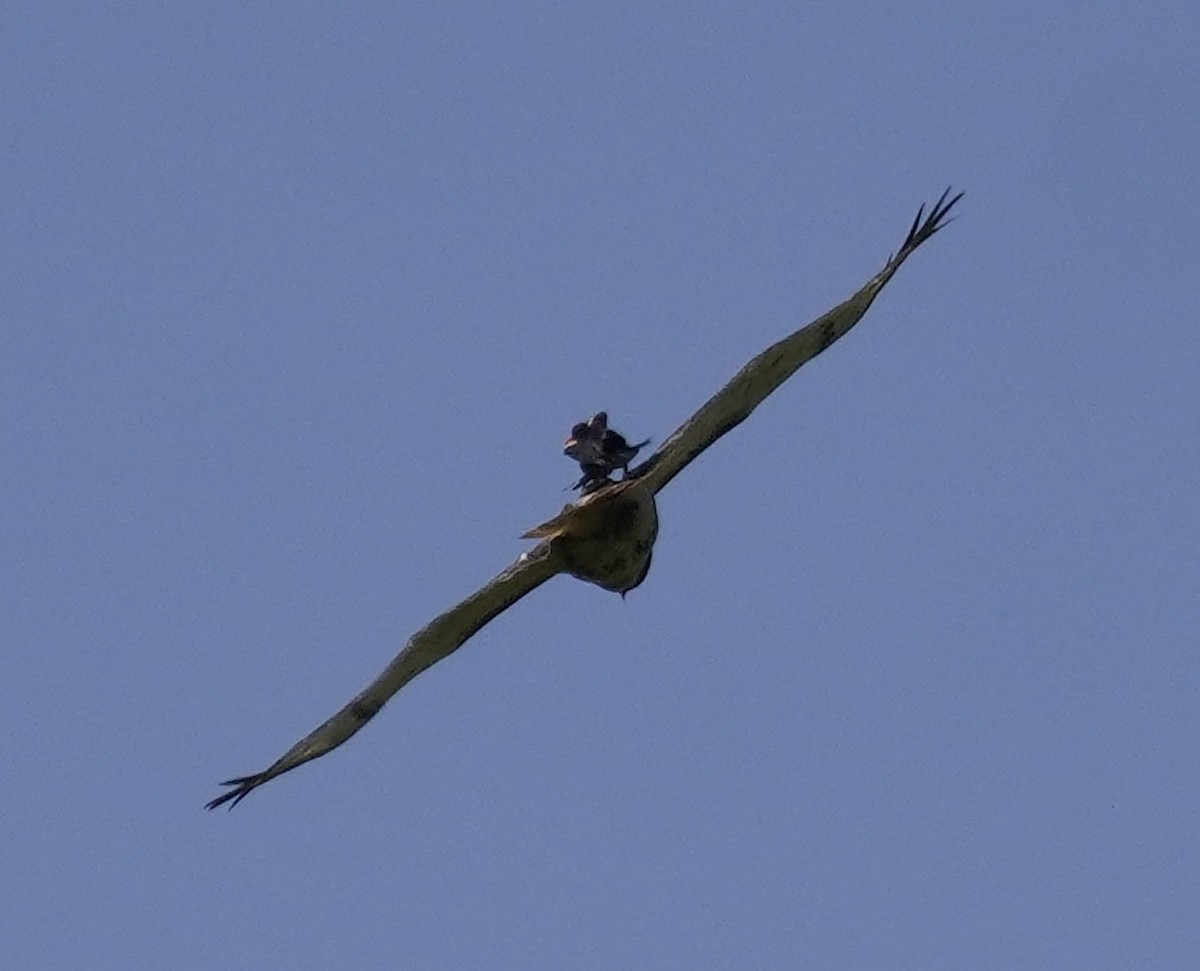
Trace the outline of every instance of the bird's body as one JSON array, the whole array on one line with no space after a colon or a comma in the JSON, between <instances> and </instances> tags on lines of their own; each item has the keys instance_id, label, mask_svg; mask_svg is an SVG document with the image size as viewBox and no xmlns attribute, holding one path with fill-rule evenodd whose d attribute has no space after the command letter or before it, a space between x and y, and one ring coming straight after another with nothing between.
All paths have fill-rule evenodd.
<instances>
[{"instance_id":1,"label":"bird's body","mask_svg":"<svg viewBox=\"0 0 1200 971\"><path fill-rule=\"evenodd\" d=\"M643 582L649 570L653 546L658 530L657 510L653 493L635 479L605 485L584 495L578 502L570 504L556 517L526 532L522 538L548 540L557 544L565 572L623 596Z\"/></svg>"},{"instance_id":2,"label":"bird's body","mask_svg":"<svg viewBox=\"0 0 1200 971\"><path fill-rule=\"evenodd\" d=\"M587 492L608 482L610 474L618 469L628 476L628 466L640 449L649 443L649 439L632 445L620 434L607 426L607 413L598 412L585 421L573 426L570 437L564 442L564 454L579 462L583 476L571 487Z\"/></svg>"},{"instance_id":3,"label":"bird's body","mask_svg":"<svg viewBox=\"0 0 1200 971\"><path fill-rule=\"evenodd\" d=\"M946 216L961 197L945 192L927 215L922 205L902 246L883 268L846 301L761 352L677 429L645 462L630 471L628 464L645 443L631 445L609 429L603 412L575 428L576 451L567 451L584 469L583 495L554 518L524 535L541 541L484 586L416 632L379 676L347 705L295 745L264 771L225 782L230 789L207 804L208 808L237 803L257 787L341 745L366 724L410 680L457 649L497 615L560 572L623 594L641 584L648 571L658 526L655 496L696 457L738 424L795 371L852 329L906 259L947 222ZM619 467L626 473L621 482L609 482L608 474Z\"/></svg>"}]
</instances>

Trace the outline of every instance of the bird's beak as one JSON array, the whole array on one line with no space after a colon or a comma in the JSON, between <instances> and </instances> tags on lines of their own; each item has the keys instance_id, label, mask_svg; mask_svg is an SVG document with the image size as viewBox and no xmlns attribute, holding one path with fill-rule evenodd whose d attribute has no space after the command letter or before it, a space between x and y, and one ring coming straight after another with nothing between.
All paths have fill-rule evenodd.
<instances>
[{"instance_id":1,"label":"bird's beak","mask_svg":"<svg viewBox=\"0 0 1200 971\"><path fill-rule=\"evenodd\" d=\"M564 443L564 448L569 448L573 447L578 444L577 439L573 437L569 437Z\"/></svg>"}]
</instances>

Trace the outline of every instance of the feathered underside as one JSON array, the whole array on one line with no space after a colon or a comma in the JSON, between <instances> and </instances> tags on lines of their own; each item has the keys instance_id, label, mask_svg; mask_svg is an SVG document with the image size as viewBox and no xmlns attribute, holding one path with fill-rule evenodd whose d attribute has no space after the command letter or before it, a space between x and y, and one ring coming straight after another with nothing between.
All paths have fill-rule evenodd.
<instances>
[{"instance_id":1,"label":"feathered underside","mask_svg":"<svg viewBox=\"0 0 1200 971\"><path fill-rule=\"evenodd\" d=\"M551 540L559 554L565 571L573 576L624 596L644 580L649 570L653 545L658 533L658 516L653 494L639 480L630 479L603 485L566 507L558 516L526 532L522 538Z\"/></svg>"}]
</instances>

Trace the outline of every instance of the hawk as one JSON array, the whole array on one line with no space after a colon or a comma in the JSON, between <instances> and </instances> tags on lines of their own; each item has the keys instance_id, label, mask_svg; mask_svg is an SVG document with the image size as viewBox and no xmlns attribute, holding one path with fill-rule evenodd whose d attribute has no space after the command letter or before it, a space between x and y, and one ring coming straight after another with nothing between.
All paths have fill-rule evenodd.
<instances>
[{"instance_id":1,"label":"hawk","mask_svg":"<svg viewBox=\"0 0 1200 971\"><path fill-rule=\"evenodd\" d=\"M962 197L945 191L927 214L921 206L902 245L881 270L847 300L757 355L689 418L641 464L628 471L622 481L599 483L552 519L528 531L523 537L541 541L481 588L416 632L380 675L344 707L261 772L225 781L229 789L206 804L212 810L228 802L230 809L258 787L342 745L372 719L401 688L426 669L451 654L491 620L557 574L564 573L624 595L645 580L658 527L655 496L698 455L747 418L756 407L798 369L849 331L863 316L875 298L911 254L950 221L945 217ZM624 463L608 464L599 452L603 474Z\"/></svg>"}]
</instances>

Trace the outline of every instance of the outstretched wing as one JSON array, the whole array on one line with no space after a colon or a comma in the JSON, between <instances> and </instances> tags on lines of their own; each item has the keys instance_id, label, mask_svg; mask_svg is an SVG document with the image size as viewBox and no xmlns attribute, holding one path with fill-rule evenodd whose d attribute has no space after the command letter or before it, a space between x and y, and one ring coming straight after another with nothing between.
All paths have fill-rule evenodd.
<instances>
[{"instance_id":1,"label":"outstretched wing","mask_svg":"<svg viewBox=\"0 0 1200 971\"><path fill-rule=\"evenodd\" d=\"M715 441L746 419L761 402L806 362L819 354L851 329L863 316L875 298L907 258L924 242L949 222L945 217L961 197L962 192L951 198L947 188L926 217L921 207L900 250L888 260L884 268L849 299L755 357L680 427L643 463L631 471L632 476L641 478L655 494Z\"/></svg>"},{"instance_id":2,"label":"outstretched wing","mask_svg":"<svg viewBox=\"0 0 1200 971\"><path fill-rule=\"evenodd\" d=\"M572 530L559 529L561 519L574 529L588 516L571 506L563 515L529 534L545 540L479 590L419 630L380 675L350 703L295 745L265 771L222 783L232 788L207 804L210 810L229 802L231 808L258 786L341 745L360 729L411 679L455 650L501 612L558 573L566 571L611 589L628 590L628 582L614 580L602 570L589 572L568 557L571 546L563 537ZM755 357L733 379L668 438L648 460L629 472L643 505L648 501L650 511L641 517L650 534L645 543L645 561L633 587L644 578L657 521L653 513L653 496L716 440L748 417L755 407L806 362L817 355L855 325L907 257L949 221L945 217L963 194L950 198L948 188L925 218L921 207L900 250L881 271L847 301ZM638 504L626 502L613 506L618 511ZM617 482L616 490L631 488Z\"/></svg>"},{"instance_id":3,"label":"outstretched wing","mask_svg":"<svg viewBox=\"0 0 1200 971\"><path fill-rule=\"evenodd\" d=\"M563 569L557 548L548 540L529 551L478 591L436 618L411 637L404 648L372 683L348 704L314 731L291 747L284 755L264 771L221 783L232 788L207 804L210 810L230 801L230 809L253 790L274 778L341 745L360 729L406 684L423 671L456 650L488 622Z\"/></svg>"}]
</instances>

